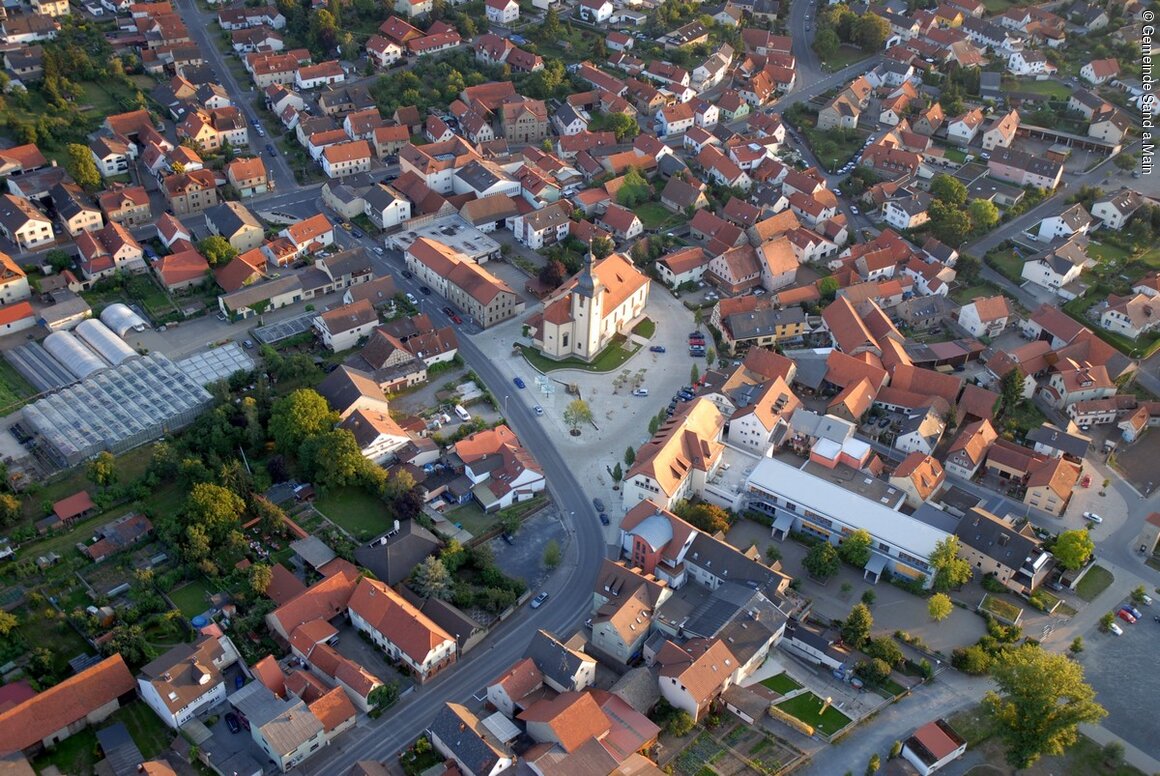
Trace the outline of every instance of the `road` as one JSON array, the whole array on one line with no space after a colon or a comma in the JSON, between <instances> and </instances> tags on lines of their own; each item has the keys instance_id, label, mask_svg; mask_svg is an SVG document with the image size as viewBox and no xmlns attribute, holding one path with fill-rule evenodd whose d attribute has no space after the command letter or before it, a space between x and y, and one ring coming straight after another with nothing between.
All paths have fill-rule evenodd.
<instances>
[{"instance_id":1,"label":"road","mask_svg":"<svg viewBox=\"0 0 1160 776\"><path fill-rule=\"evenodd\" d=\"M291 192L297 185L292 172L280 153L273 156L263 155L264 146L273 140L256 136L253 127L259 123L252 104L258 93L239 85L218 46L215 33L217 29L216 15L202 11L195 0L177 0L176 5L185 22L193 41L206 56L234 103L244 115L251 128L250 143L252 151L263 157L276 189Z\"/></svg>"},{"instance_id":2,"label":"road","mask_svg":"<svg viewBox=\"0 0 1160 776\"><path fill-rule=\"evenodd\" d=\"M522 655L534 632L541 628L563 636L572 632L588 614L593 586L599 566L607 551L604 536L585 492L529 407L519 400L504 403L509 424L543 468L549 490L562 515L576 514L569 527L571 539L561 568L544 587L552 596L541 609L522 608L461 660L459 664L403 700L397 707L370 723L341 744L327 749L293 772L316 776L344 773L359 759L389 760L422 733L445 701L465 702ZM393 275L400 291L413 293L420 301L420 307L439 326L450 325L439 297L421 295L418 283L401 275L402 262L399 256L382 257L372 254L376 276ZM468 365L497 396L511 390L509 376L502 373L468 336L459 337L460 352ZM361 243L372 246L368 237Z\"/></svg>"}]
</instances>

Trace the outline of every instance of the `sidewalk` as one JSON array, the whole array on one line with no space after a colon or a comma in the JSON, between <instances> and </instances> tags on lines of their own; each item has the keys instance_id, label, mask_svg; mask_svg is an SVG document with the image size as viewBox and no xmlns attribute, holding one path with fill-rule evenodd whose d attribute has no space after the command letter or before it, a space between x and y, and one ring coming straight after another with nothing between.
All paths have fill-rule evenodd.
<instances>
[{"instance_id":1,"label":"sidewalk","mask_svg":"<svg viewBox=\"0 0 1160 776\"><path fill-rule=\"evenodd\" d=\"M1109 743L1118 742L1124 747L1124 761L1147 774L1155 774L1160 773L1160 761L1139 749L1101 726L1086 724L1080 724L1079 732L1101 747Z\"/></svg>"}]
</instances>

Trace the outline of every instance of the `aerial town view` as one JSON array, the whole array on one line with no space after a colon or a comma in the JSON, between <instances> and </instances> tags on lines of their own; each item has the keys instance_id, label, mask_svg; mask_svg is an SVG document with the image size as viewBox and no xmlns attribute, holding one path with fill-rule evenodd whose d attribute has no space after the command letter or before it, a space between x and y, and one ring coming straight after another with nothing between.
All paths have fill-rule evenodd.
<instances>
[{"instance_id":1,"label":"aerial town view","mask_svg":"<svg viewBox=\"0 0 1160 776\"><path fill-rule=\"evenodd\" d=\"M1155 172L1154 0L4 0L0 27L0 776L760 776L764 775L1145 776L1160 774L1160 365L1160 172Z\"/></svg>"}]
</instances>

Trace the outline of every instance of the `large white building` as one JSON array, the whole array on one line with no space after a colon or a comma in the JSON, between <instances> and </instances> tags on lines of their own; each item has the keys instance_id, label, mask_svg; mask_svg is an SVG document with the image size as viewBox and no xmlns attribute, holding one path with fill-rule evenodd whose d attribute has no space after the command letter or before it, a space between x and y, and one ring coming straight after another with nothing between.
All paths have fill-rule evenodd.
<instances>
[{"instance_id":1,"label":"large white building","mask_svg":"<svg viewBox=\"0 0 1160 776\"><path fill-rule=\"evenodd\" d=\"M914 580L922 578L928 586L934 574L928 560L937 543L949 536L948 532L826 480L775 459L763 459L755 467L747 481L744 494L737 500L746 502L746 506L774 517L773 535L783 537L793 530L821 538L838 545L845 534L864 528L873 538L872 555L864 570L865 577L876 582L884 571L905 579Z\"/></svg>"}]
</instances>

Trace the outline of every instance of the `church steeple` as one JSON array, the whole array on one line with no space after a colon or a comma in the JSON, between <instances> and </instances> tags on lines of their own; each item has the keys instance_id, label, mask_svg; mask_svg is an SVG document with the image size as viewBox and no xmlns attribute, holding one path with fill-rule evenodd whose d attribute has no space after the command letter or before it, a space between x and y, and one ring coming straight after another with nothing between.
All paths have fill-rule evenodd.
<instances>
[{"instance_id":1,"label":"church steeple","mask_svg":"<svg viewBox=\"0 0 1160 776\"><path fill-rule=\"evenodd\" d=\"M576 294L588 298L595 298L601 287L600 281L596 276L594 272L595 259L592 250L591 240L589 240L588 250L585 260L585 264L577 278Z\"/></svg>"}]
</instances>

